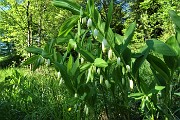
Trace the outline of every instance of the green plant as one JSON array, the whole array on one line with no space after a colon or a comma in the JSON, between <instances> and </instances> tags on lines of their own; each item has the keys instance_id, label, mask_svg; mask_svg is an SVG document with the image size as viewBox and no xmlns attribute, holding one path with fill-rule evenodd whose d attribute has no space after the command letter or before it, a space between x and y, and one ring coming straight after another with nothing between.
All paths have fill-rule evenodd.
<instances>
[{"instance_id":1,"label":"green plant","mask_svg":"<svg viewBox=\"0 0 180 120\"><path fill-rule=\"evenodd\" d=\"M94 5L94 0L88 0L86 7L84 9L78 4L72 1L68 0L57 1L55 0L54 5L58 7L66 9L72 12L73 16L63 23L60 29L58 38L49 42L45 45L44 49L31 46L26 49L29 53L30 52L35 54L24 63L26 65L33 63L33 70L35 70L47 60L48 65L52 65L60 73L65 85L72 97L72 99L76 109L74 118L78 119L83 118L88 119L88 114L92 114L89 118L97 119L99 115L103 118L116 119L134 119L134 115L138 119L146 118L149 119L175 119L175 114L171 111L172 97L175 95L171 88L175 71L180 69L178 68L179 54L179 35L178 30L176 37L170 37L166 43L153 39L146 41L146 45L142 51L136 54L132 53L128 46L133 36L137 22L131 23L123 36L113 32L110 24L112 19L113 5L113 1L111 0L106 17L105 21L103 21L97 9ZM150 80L148 85L139 73L140 67L146 60L150 65L155 80ZM179 24L175 24L179 21L179 16L172 11L170 11L170 15L177 28ZM164 56L162 60L150 53L152 52L156 52ZM134 99L140 101L140 105L141 106L136 105ZM139 106L141 111L137 113L134 112ZM63 54L59 49L65 49ZM87 27L84 22L87 18ZM177 96L180 93L176 93Z\"/></svg>"}]
</instances>

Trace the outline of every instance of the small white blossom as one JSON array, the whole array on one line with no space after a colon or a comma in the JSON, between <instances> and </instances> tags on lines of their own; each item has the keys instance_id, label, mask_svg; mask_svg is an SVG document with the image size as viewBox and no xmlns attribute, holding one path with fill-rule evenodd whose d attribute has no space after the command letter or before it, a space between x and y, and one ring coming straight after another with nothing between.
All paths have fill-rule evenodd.
<instances>
[{"instance_id":1,"label":"small white blossom","mask_svg":"<svg viewBox=\"0 0 180 120\"><path fill-rule=\"evenodd\" d=\"M90 17L87 22L87 27L91 27L92 25L92 21Z\"/></svg>"},{"instance_id":2,"label":"small white blossom","mask_svg":"<svg viewBox=\"0 0 180 120\"><path fill-rule=\"evenodd\" d=\"M133 80L129 80L130 88L133 89Z\"/></svg>"},{"instance_id":3,"label":"small white blossom","mask_svg":"<svg viewBox=\"0 0 180 120\"><path fill-rule=\"evenodd\" d=\"M127 72L130 72L130 66L128 65L126 65Z\"/></svg>"},{"instance_id":4,"label":"small white blossom","mask_svg":"<svg viewBox=\"0 0 180 120\"><path fill-rule=\"evenodd\" d=\"M74 50L76 50L77 46L76 42L73 46Z\"/></svg>"},{"instance_id":5,"label":"small white blossom","mask_svg":"<svg viewBox=\"0 0 180 120\"><path fill-rule=\"evenodd\" d=\"M100 84L104 83L103 82L103 75L100 75Z\"/></svg>"},{"instance_id":6,"label":"small white blossom","mask_svg":"<svg viewBox=\"0 0 180 120\"><path fill-rule=\"evenodd\" d=\"M105 80L106 87L109 88L111 87L111 85L108 80Z\"/></svg>"},{"instance_id":7,"label":"small white blossom","mask_svg":"<svg viewBox=\"0 0 180 120\"><path fill-rule=\"evenodd\" d=\"M47 59L46 64L47 62L47 66L50 66L50 59Z\"/></svg>"},{"instance_id":8,"label":"small white blossom","mask_svg":"<svg viewBox=\"0 0 180 120\"><path fill-rule=\"evenodd\" d=\"M108 52L108 59L112 60L110 59L112 59L112 53L113 53L111 48Z\"/></svg>"},{"instance_id":9,"label":"small white blossom","mask_svg":"<svg viewBox=\"0 0 180 120\"><path fill-rule=\"evenodd\" d=\"M100 75L100 68L97 69L97 74Z\"/></svg>"},{"instance_id":10,"label":"small white blossom","mask_svg":"<svg viewBox=\"0 0 180 120\"><path fill-rule=\"evenodd\" d=\"M86 115L88 115L89 111L89 110L88 106L86 110Z\"/></svg>"},{"instance_id":11,"label":"small white blossom","mask_svg":"<svg viewBox=\"0 0 180 120\"><path fill-rule=\"evenodd\" d=\"M91 69L93 68L89 68L88 71L87 79L86 83L88 83L91 78L92 80Z\"/></svg>"},{"instance_id":12,"label":"small white blossom","mask_svg":"<svg viewBox=\"0 0 180 120\"><path fill-rule=\"evenodd\" d=\"M58 80L61 76L60 70L57 74Z\"/></svg>"},{"instance_id":13,"label":"small white blossom","mask_svg":"<svg viewBox=\"0 0 180 120\"><path fill-rule=\"evenodd\" d=\"M85 24L87 20L85 16L83 19L82 17L82 24Z\"/></svg>"},{"instance_id":14,"label":"small white blossom","mask_svg":"<svg viewBox=\"0 0 180 120\"><path fill-rule=\"evenodd\" d=\"M117 65L120 65L121 60L119 56L117 59Z\"/></svg>"},{"instance_id":15,"label":"small white blossom","mask_svg":"<svg viewBox=\"0 0 180 120\"><path fill-rule=\"evenodd\" d=\"M84 62L84 58L81 57L81 64L85 63Z\"/></svg>"},{"instance_id":16,"label":"small white blossom","mask_svg":"<svg viewBox=\"0 0 180 120\"><path fill-rule=\"evenodd\" d=\"M97 38L98 34L98 30L96 29L94 29L94 37Z\"/></svg>"},{"instance_id":17,"label":"small white blossom","mask_svg":"<svg viewBox=\"0 0 180 120\"><path fill-rule=\"evenodd\" d=\"M64 82L62 77L59 82L59 86L60 85Z\"/></svg>"},{"instance_id":18,"label":"small white blossom","mask_svg":"<svg viewBox=\"0 0 180 120\"><path fill-rule=\"evenodd\" d=\"M105 52L106 52L107 48L109 47L108 43L106 39L103 39L102 44L102 51Z\"/></svg>"},{"instance_id":19,"label":"small white blossom","mask_svg":"<svg viewBox=\"0 0 180 120\"><path fill-rule=\"evenodd\" d=\"M77 97L77 93L75 93L74 97Z\"/></svg>"}]
</instances>

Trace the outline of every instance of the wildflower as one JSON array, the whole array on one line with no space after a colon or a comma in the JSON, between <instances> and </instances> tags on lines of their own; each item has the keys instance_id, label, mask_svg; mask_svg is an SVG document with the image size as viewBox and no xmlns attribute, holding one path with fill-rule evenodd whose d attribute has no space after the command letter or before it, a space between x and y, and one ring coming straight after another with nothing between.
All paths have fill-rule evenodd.
<instances>
[{"instance_id":1,"label":"wildflower","mask_svg":"<svg viewBox=\"0 0 180 120\"><path fill-rule=\"evenodd\" d=\"M94 37L97 38L98 34L98 30L96 29L94 29Z\"/></svg>"},{"instance_id":2,"label":"wildflower","mask_svg":"<svg viewBox=\"0 0 180 120\"><path fill-rule=\"evenodd\" d=\"M85 63L84 62L84 58L81 57L81 64Z\"/></svg>"},{"instance_id":3,"label":"wildflower","mask_svg":"<svg viewBox=\"0 0 180 120\"><path fill-rule=\"evenodd\" d=\"M89 82L90 79L92 78L91 71L92 68L90 67L88 70L87 80L86 83Z\"/></svg>"},{"instance_id":4,"label":"wildflower","mask_svg":"<svg viewBox=\"0 0 180 120\"><path fill-rule=\"evenodd\" d=\"M97 74L100 75L100 68L97 69Z\"/></svg>"},{"instance_id":5,"label":"wildflower","mask_svg":"<svg viewBox=\"0 0 180 120\"><path fill-rule=\"evenodd\" d=\"M100 75L100 84L104 83L103 82L103 75Z\"/></svg>"},{"instance_id":6,"label":"wildflower","mask_svg":"<svg viewBox=\"0 0 180 120\"><path fill-rule=\"evenodd\" d=\"M69 113L70 112L72 108L68 108Z\"/></svg>"},{"instance_id":7,"label":"wildflower","mask_svg":"<svg viewBox=\"0 0 180 120\"><path fill-rule=\"evenodd\" d=\"M120 65L121 60L119 56L117 59L117 65Z\"/></svg>"},{"instance_id":8,"label":"wildflower","mask_svg":"<svg viewBox=\"0 0 180 120\"><path fill-rule=\"evenodd\" d=\"M91 27L92 25L92 21L90 17L87 22L87 27Z\"/></svg>"},{"instance_id":9,"label":"wildflower","mask_svg":"<svg viewBox=\"0 0 180 120\"><path fill-rule=\"evenodd\" d=\"M64 82L62 77L59 82L60 85Z\"/></svg>"},{"instance_id":10,"label":"wildflower","mask_svg":"<svg viewBox=\"0 0 180 120\"><path fill-rule=\"evenodd\" d=\"M73 46L74 50L76 50L77 46L76 42Z\"/></svg>"},{"instance_id":11,"label":"wildflower","mask_svg":"<svg viewBox=\"0 0 180 120\"><path fill-rule=\"evenodd\" d=\"M87 116L89 111L89 110L86 104L84 107L84 111L86 114Z\"/></svg>"},{"instance_id":12,"label":"wildflower","mask_svg":"<svg viewBox=\"0 0 180 120\"><path fill-rule=\"evenodd\" d=\"M105 52L106 52L107 48L109 47L108 43L106 39L103 39L102 44L102 51Z\"/></svg>"},{"instance_id":13,"label":"wildflower","mask_svg":"<svg viewBox=\"0 0 180 120\"><path fill-rule=\"evenodd\" d=\"M50 59L47 59L46 64L47 62L47 66L50 66Z\"/></svg>"},{"instance_id":14,"label":"wildflower","mask_svg":"<svg viewBox=\"0 0 180 120\"><path fill-rule=\"evenodd\" d=\"M88 106L86 110L86 115L88 115L89 111L89 110Z\"/></svg>"},{"instance_id":15,"label":"wildflower","mask_svg":"<svg viewBox=\"0 0 180 120\"><path fill-rule=\"evenodd\" d=\"M132 91L133 87L133 80L129 80L130 88Z\"/></svg>"},{"instance_id":16,"label":"wildflower","mask_svg":"<svg viewBox=\"0 0 180 120\"><path fill-rule=\"evenodd\" d=\"M58 80L61 76L60 70L57 74L58 78Z\"/></svg>"},{"instance_id":17,"label":"wildflower","mask_svg":"<svg viewBox=\"0 0 180 120\"><path fill-rule=\"evenodd\" d=\"M82 24L85 24L87 20L86 21L86 17L85 17L83 18L82 19Z\"/></svg>"},{"instance_id":18,"label":"wildflower","mask_svg":"<svg viewBox=\"0 0 180 120\"><path fill-rule=\"evenodd\" d=\"M77 93L75 93L74 97L77 97Z\"/></svg>"},{"instance_id":19,"label":"wildflower","mask_svg":"<svg viewBox=\"0 0 180 120\"><path fill-rule=\"evenodd\" d=\"M111 87L111 85L108 80L105 80L106 87L109 88Z\"/></svg>"},{"instance_id":20,"label":"wildflower","mask_svg":"<svg viewBox=\"0 0 180 120\"><path fill-rule=\"evenodd\" d=\"M108 52L108 59L111 60L112 58L112 50L111 48Z\"/></svg>"},{"instance_id":21,"label":"wildflower","mask_svg":"<svg viewBox=\"0 0 180 120\"><path fill-rule=\"evenodd\" d=\"M130 72L130 66L128 65L126 65L127 72Z\"/></svg>"}]
</instances>

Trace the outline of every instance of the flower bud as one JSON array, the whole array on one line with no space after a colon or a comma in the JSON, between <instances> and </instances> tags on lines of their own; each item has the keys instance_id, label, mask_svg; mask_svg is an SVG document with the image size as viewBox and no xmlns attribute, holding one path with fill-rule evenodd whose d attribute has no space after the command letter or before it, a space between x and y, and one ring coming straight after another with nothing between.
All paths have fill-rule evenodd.
<instances>
[{"instance_id":1,"label":"flower bud","mask_svg":"<svg viewBox=\"0 0 180 120\"><path fill-rule=\"evenodd\" d=\"M97 81L95 81L95 86L97 86Z\"/></svg>"},{"instance_id":2,"label":"flower bud","mask_svg":"<svg viewBox=\"0 0 180 120\"><path fill-rule=\"evenodd\" d=\"M106 39L103 39L102 44L102 51L105 52L106 52L107 48L109 47L108 43Z\"/></svg>"},{"instance_id":3,"label":"flower bud","mask_svg":"<svg viewBox=\"0 0 180 120\"><path fill-rule=\"evenodd\" d=\"M86 110L86 115L88 115L89 111L89 110L88 106Z\"/></svg>"},{"instance_id":4,"label":"flower bud","mask_svg":"<svg viewBox=\"0 0 180 120\"><path fill-rule=\"evenodd\" d=\"M133 80L129 80L130 88L132 91L133 87Z\"/></svg>"},{"instance_id":5,"label":"flower bud","mask_svg":"<svg viewBox=\"0 0 180 120\"><path fill-rule=\"evenodd\" d=\"M58 80L61 76L60 70L57 74Z\"/></svg>"},{"instance_id":6,"label":"flower bud","mask_svg":"<svg viewBox=\"0 0 180 120\"><path fill-rule=\"evenodd\" d=\"M62 77L59 82L59 86L60 85L64 82Z\"/></svg>"},{"instance_id":7,"label":"flower bud","mask_svg":"<svg viewBox=\"0 0 180 120\"><path fill-rule=\"evenodd\" d=\"M100 75L100 84L104 83L103 82L103 75Z\"/></svg>"},{"instance_id":8,"label":"flower bud","mask_svg":"<svg viewBox=\"0 0 180 120\"><path fill-rule=\"evenodd\" d=\"M76 42L73 46L74 50L76 50L77 46Z\"/></svg>"},{"instance_id":9,"label":"flower bud","mask_svg":"<svg viewBox=\"0 0 180 120\"><path fill-rule=\"evenodd\" d=\"M50 59L47 59L46 64L47 62L47 66L50 66Z\"/></svg>"},{"instance_id":10,"label":"flower bud","mask_svg":"<svg viewBox=\"0 0 180 120\"><path fill-rule=\"evenodd\" d=\"M81 57L81 64L85 63L84 62L84 58Z\"/></svg>"},{"instance_id":11,"label":"flower bud","mask_svg":"<svg viewBox=\"0 0 180 120\"><path fill-rule=\"evenodd\" d=\"M125 82L125 79L123 77L122 79L122 83L124 86Z\"/></svg>"},{"instance_id":12,"label":"flower bud","mask_svg":"<svg viewBox=\"0 0 180 120\"><path fill-rule=\"evenodd\" d=\"M98 34L98 30L96 29L94 29L94 37L97 38Z\"/></svg>"},{"instance_id":13,"label":"flower bud","mask_svg":"<svg viewBox=\"0 0 180 120\"><path fill-rule=\"evenodd\" d=\"M128 65L126 65L127 72L130 72L130 66Z\"/></svg>"},{"instance_id":14,"label":"flower bud","mask_svg":"<svg viewBox=\"0 0 180 120\"><path fill-rule=\"evenodd\" d=\"M92 25L92 21L90 17L87 22L87 27L91 27Z\"/></svg>"},{"instance_id":15,"label":"flower bud","mask_svg":"<svg viewBox=\"0 0 180 120\"><path fill-rule=\"evenodd\" d=\"M72 108L68 108L69 113L70 112Z\"/></svg>"},{"instance_id":16,"label":"flower bud","mask_svg":"<svg viewBox=\"0 0 180 120\"><path fill-rule=\"evenodd\" d=\"M109 88L111 87L111 85L108 80L105 80L106 87Z\"/></svg>"},{"instance_id":17,"label":"flower bud","mask_svg":"<svg viewBox=\"0 0 180 120\"><path fill-rule=\"evenodd\" d=\"M74 97L77 97L77 93L75 93Z\"/></svg>"},{"instance_id":18,"label":"flower bud","mask_svg":"<svg viewBox=\"0 0 180 120\"><path fill-rule=\"evenodd\" d=\"M111 48L108 52L108 59L111 60L112 58L112 50Z\"/></svg>"},{"instance_id":19,"label":"flower bud","mask_svg":"<svg viewBox=\"0 0 180 120\"><path fill-rule=\"evenodd\" d=\"M88 70L87 80L86 83L88 83L91 78L92 80L91 69L92 69L91 66Z\"/></svg>"},{"instance_id":20,"label":"flower bud","mask_svg":"<svg viewBox=\"0 0 180 120\"><path fill-rule=\"evenodd\" d=\"M97 69L97 74L100 75L100 68Z\"/></svg>"},{"instance_id":21,"label":"flower bud","mask_svg":"<svg viewBox=\"0 0 180 120\"><path fill-rule=\"evenodd\" d=\"M82 19L82 24L85 24L87 20L86 21L86 17L85 17L83 18Z\"/></svg>"},{"instance_id":22,"label":"flower bud","mask_svg":"<svg viewBox=\"0 0 180 120\"><path fill-rule=\"evenodd\" d=\"M119 56L117 59L117 65L120 65L121 60Z\"/></svg>"}]
</instances>

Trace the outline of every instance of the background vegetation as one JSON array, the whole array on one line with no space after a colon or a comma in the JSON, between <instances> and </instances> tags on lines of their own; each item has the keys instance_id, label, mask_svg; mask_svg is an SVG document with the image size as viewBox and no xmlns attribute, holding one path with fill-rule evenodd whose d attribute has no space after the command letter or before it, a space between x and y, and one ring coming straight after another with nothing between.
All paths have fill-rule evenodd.
<instances>
[{"instance_id":1,"label":"background vegetation","mask_svg":"<svg viewBox=\"0 0 180 120\"><path fill-rule=\"evenodd\" d=\"M83 119L118 120L145 119L176 120L180 119L180 104L179 100L180 92L180 65L179 61L180 30L180 15L179 17L180 8L178 0L60 0L30 0L0 0L0 93L0 119L7 120L20 120L24 119L45 120L56 120Z\"/></svg>"}]
</instances>

